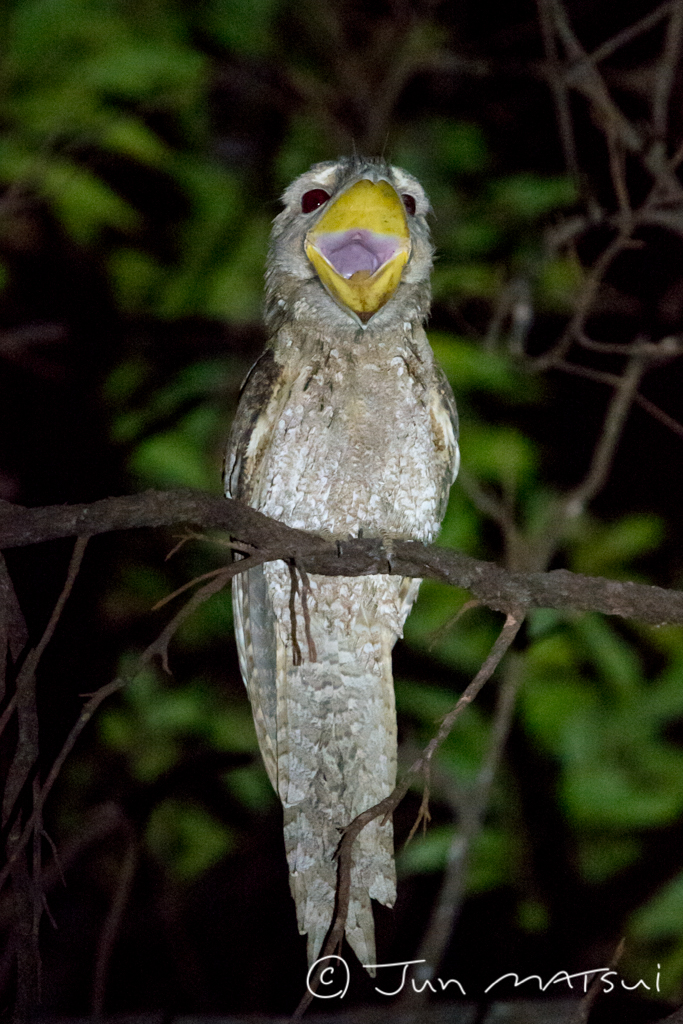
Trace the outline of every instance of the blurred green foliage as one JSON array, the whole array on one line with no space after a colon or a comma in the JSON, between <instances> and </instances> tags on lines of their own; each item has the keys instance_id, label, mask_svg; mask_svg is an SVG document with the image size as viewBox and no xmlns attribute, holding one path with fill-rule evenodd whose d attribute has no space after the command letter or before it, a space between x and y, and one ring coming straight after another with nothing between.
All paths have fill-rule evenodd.
<instances>
[{"instance_id":1,"label":"blurred green foliage","mask_svg":"<svg viewBox=\"0 0 683 1024\"><path fill-rule=\"evenodd\" d=\"M267 238L276 190L315 160L333 155L322 124L293 110L271 170L273 194L255 204L247 170L225 166L211 150L209 116L210 60L196 43L198 29L215 53L225 49L264 59L275 44L271 25L287 6L276 0L207 0L191 9L167 0L138 4L114 0L22 0L5 9L0 152L0 181L11 193L36 195L76 246L106 253L105 272L119 313L171 322L182 317L220 318L233 327L258 321ZM683 642L678 629L629 626L594 616L537 611L529 619L517 726L553 779L559 812L572 839L576 874L591 891L639 863L651 835L683 816L683 749L670 733L683 716ZM563 177L499 171L485 135L476 125L440 117L402 121L391 140L391 158L421 178L433 200L437 254L433 284L436 301L454 309L463 298L491 304L509 277L522 271L531 282L536 310L567 314L584 274L577 260L546 254L541 243L541 226L576 202L575 187ZM200 359L159 381L153 360L142 353L127 356L111 369L102 389L113 444L124 450L131 479L140 487L194 486L219 493L222 452L246 359L230 354ZM221 776L226 795L256 814L274 800L260 762L246 697L222 694L215 680L198 676L178 682L148 670L99 716L99 740L134 784L150 790L194 749L253 757ZM460 410L464 467L489 486L515 498L521 522L531 532L553 506L541 446L515 425L515 414L545 401L540 384L521 374L507 355L450 332L430 334L438 358L452 382ZM417 745L426 742L485 656L501 623L479 609L450 624L468 596L428 580L405 628L405 645L432 665L439 682L399 676L395 689L403 728ZM240 846L238 829L190 798L163 794L148 808L143 833L147 850L169 877L185 885ZM524 828L509 766L496 781L489 817L471 855L470 893L507 889L515 893L521 927L540 932L551 926L547 905L530 897L521 872ZM560 557L574 571L617 578L646 578L638 562L661 543L663 525L650 515L627 515L609 524L585 514L564 540ZM683 987L683 880L677 874L623 922L630 939L624 968L636 977L656 960L662 964L662 994L680 997ZM438 756L444 790L472 786L486 748L491 707L485 699L469 709ZM155 249L144 211L111 174L112 159L130 172L153 170L180 199L169 248ZM497 555L490 525L456 485L439 542L480 557ZM149 608L172 584L152 565L122 571L102 600L112 616ZM442 820L413 842L398 858L403 876L443 869L458 827ZM176 656L182 660L229 633L230 615L224 596L204 606L176 638ZM206 546L183 564L198 576L225 556ZM497 421L481 413L493 402L503 412ZM0 288L11 285L11 269L2 267ZM449 804L436 783L433 799Z\"/></svg>"}]
</instances>

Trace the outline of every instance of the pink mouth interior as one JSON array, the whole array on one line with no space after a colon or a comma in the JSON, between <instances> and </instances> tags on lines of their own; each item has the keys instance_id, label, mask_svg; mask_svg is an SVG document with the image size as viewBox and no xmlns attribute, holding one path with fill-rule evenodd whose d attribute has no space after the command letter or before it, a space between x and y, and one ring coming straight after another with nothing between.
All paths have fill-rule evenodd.
<instances>
[{"instance_id":1,"label":"pink mouth interior","mask_svg":"<svg viewBox=\"0 0 683 1024\"><path fill-rule=\"evenodd\" d=\"M341 232L333 232L320 236L316 241L316 247L342 278L349 279L357 272L364 271L373 274L390 259L395 255L399 247L395 239L390 236L378 234L366 229L352 229Z\"/></svg>"}]
</instances>

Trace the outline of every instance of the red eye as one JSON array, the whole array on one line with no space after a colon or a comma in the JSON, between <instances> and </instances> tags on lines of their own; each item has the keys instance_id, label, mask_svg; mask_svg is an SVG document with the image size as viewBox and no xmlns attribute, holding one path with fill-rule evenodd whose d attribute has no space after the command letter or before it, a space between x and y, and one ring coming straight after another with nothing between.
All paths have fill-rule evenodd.
<instances>
[{"instance_id":1,"label":"red eye","mask_svg":"<svg viewBox=\"0 0 683 1024\"><path fill-rule=\"evenodd\" d=\"M317 209L325 203L330 197L326 191L320 188L308 191L304 194L301 201L301 208L303 213L309 213Z\"/></svg>"},{"instance_id":2,"label":"red eye","mask_svg":"<svg viewBox=\"0 0 683 1024\"><path fill-rule=\"evenodd\" d=\"M401 197L405 208L408 214L412 216L416 214L416 200L412 195L408 194L402 194Z\"/></svg>"}]
</instances>

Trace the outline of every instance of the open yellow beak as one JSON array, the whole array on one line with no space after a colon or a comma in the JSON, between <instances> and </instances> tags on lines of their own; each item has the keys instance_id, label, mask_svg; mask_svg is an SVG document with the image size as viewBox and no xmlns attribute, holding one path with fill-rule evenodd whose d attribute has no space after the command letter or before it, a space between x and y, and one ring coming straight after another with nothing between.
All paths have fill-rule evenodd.
<instances>
[{"instance_id":1,"label":"open yellow beak","mask_svg":"<svg viewBox=\"0 0 683 1024\"><path fill-rule=\"evenodd\" d=\"M392 296L399 284L404 267L410 255L410 235L403 203L393 187L386 181L373 182L364 178L352 186L335 201L306 236L305 250L322 283L338 304L352 311L364 325Z\"/></svg>"}]
</instances>

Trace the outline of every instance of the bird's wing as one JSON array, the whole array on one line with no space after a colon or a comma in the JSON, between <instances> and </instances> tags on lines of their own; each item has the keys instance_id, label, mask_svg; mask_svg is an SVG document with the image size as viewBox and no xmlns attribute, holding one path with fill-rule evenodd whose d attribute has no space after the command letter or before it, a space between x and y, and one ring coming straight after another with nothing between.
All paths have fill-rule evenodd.
<instances>
[{"instance_id":1,"label":"bird's wing","mask_svg":"<svg viewBox=\"0 0 683 1024\"><path fill-rule=\"evenodd\" d=\"M430 415L433 443L441 471L441 478L438 484L439 492L439 502L437 512L438 521L442 521L446 511L451 486L457 476L460 460L458 441L459 431L459 422L455 400L450 383L439 365L435 362L433 368L435 382L430 401ZM416 599L422 581L417 578L405 577L402 581L398 596L400 604L400 621L404 623Z\"/></svg>"},{"instance_id":2,"label":"bird's wing","mask_svg":"<svg viewBox=\"0 0 683 1024\"><path fill-rule=\"evenodd\" d=\"M260 480L260 467L280 411L288 396L289 389L283 367L277 362L271 349L267 348L251 368L242 386L237 409L229 437L224 468L225 496L235 498L254 506Z\"/></svg>"},{"instance_id":3,"label":"bird's wing","mask_svg":"<svg viewBox=\"0 0 683 1024\"><path fill-rule=\"evenodd\" d=\"M234 625L241 672L246 685L254 720L259 746L270 781L277 793L276 717L277 697L275 617L269 597L262 566L258 566L235 577L232 584Z\"/></svg>"},{"instance_id":4,"label":"bird's wing","mask_svg":"<svg viewBox=\"0 0 683 1024\"><path fill-rule=\"evenodd\" d=\"M277 729L276 718L277 696L277 654L275 617L262 566L258 566L235 577L232 584L235 631L240 666L251 704L259 745L271 783L277 792ZM259 469L280 410L288 392L281 367L276 362L271 351L267 349L252 367L243 385L239 405L229 439L225 463L225 494L253 505L260 481Z\"/></svg>"},{"instance_id":5,"label":"bird's wing","mask_svg":"<svg viewBox=\"0 0 683 1024\"><path fill-rule=\"evenodd\" d=\"M435 362L434 366L435 384L430 405L430 414L434 444L441 463L442 475L438 513L438 520L442 520L445 514L451 485L457 477L460 460L458 443L459 423L455 400L450 384L443 370Z\"/></svg>"}]
</instances>

